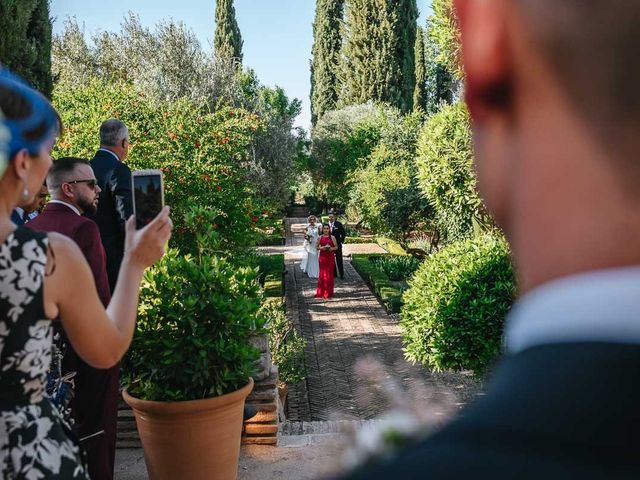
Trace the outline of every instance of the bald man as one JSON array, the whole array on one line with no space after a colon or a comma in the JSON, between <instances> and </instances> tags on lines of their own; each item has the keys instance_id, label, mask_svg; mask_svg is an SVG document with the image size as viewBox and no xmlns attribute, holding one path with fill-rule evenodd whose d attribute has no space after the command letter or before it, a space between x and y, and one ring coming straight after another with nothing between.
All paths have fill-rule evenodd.
<instances>
[{"instance_id":1,"label":"bald man","mask_svg":"<svg viewBox=\"0 0 640 480\"><path fill-rule=\"evenodd\" d=\"M461 31L463 64L466 74L466 100L472 117L479 188L489 209L511 243L521 296L506 322L506 355L491 378L484 396L439 432L393 460L354 474L353 479L640 479L640 187L640 61L640 0L454 0Z\"/></svg>"}]
</instances>

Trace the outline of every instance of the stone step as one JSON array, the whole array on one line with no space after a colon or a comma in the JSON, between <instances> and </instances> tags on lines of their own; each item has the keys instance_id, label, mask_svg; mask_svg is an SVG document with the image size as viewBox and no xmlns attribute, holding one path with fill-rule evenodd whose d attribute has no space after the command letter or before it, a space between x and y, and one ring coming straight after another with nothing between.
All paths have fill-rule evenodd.
<instances>
[{"instance_id":1,"label":"stone step","mask_svg":"<svg viewBox=\"0 0 640 480\"><path fill-rule=\"evenodd\" d=\"M288 421L281 424L280 429L280 436L316 435L337 434L344 434L359 430L365 425L378 423L379 420L341 420L337 421L328 421L292 422Z\"/></svg>"}]
</instances>

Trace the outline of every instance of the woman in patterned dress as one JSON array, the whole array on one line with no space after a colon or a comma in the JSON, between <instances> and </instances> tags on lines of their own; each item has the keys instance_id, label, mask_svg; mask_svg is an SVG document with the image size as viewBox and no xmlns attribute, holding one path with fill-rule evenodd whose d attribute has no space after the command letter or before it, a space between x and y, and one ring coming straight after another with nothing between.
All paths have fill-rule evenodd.
<instances>
[{"instance_id":1,"label":"woman in patterned dress","mask_svg":"<svg viewBox=\"0 0 640 480\"><path fill-rule=\"evenodd\" d=\"M47 100L5 69L0 69L0 110L4 115L4 123L10 134L6 168L0 179L0 479L88 479L78 446L64 427L59 414L45 393L46 380L51 361L52 337L51 319L59 318L75 351L88 363L97 368L110 368L124 355L133 335L140 283L145 268L161 258L172 227L167 208L147 227L137 231L131 219L127 224L127 242L119 280L106 312L99 299L91 272L79 248L69 239L60 235L37 233L14 225L10 220L11 211L19 204L29 202L39 190L52 162L50 154L60 128L59 116Z\"/></svg>"},{"instance_id":2,"label":"woman in patterned dress","mask_svg":"<svg viewBox=\"0 0 640 480\"><path fill-rule=\"evenodd\" d=\"M334 293L334 280L335 252L338 248L337 242L335 237L331 235L329 225L324 224L322 228L322 235L317 242L316 247L319 252L319 278L315 297L327 299L332 298Z\"/></svg>"}]
</instances>

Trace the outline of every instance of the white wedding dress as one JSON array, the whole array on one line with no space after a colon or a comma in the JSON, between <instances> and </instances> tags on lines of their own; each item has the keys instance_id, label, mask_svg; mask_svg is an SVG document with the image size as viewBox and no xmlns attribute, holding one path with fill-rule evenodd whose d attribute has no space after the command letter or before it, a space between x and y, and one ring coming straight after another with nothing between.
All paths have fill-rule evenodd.
<instances>
[{"instance_id":1,"label":"white wedding dress","mask_svg":"<svg viewBox=\"0 0 640 480\"><path fill-rule=\"evenodd\" d=\"M302 271L307 273L310 278L319 278L319 259L318 252L316 248L316 245L319 238L319 227L310 225L307 225L306 230L306 234L309 238L309 240L305 239L304 244L304 252L300 267Z\"/></svg>"}]
</instances>

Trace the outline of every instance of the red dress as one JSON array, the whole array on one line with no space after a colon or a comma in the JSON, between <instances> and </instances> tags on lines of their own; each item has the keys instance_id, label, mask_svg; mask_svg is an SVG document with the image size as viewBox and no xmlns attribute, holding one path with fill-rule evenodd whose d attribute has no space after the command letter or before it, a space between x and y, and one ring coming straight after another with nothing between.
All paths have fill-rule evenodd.
<instances>
[{"instance_id":1,"label":"red dress","mask_svg":"<svg viewBox=\"0 0 640 480\"><path fill-rule=\"evenodd\" d=\"M315 298L323 298L327 299L332 297L334 292L334 276L335 252L321 248L319 254L319 278ZM322 236L319 241L321 247L328 246L333 247L333 242L331 237Z\"/></svg>"}]
</instances>

